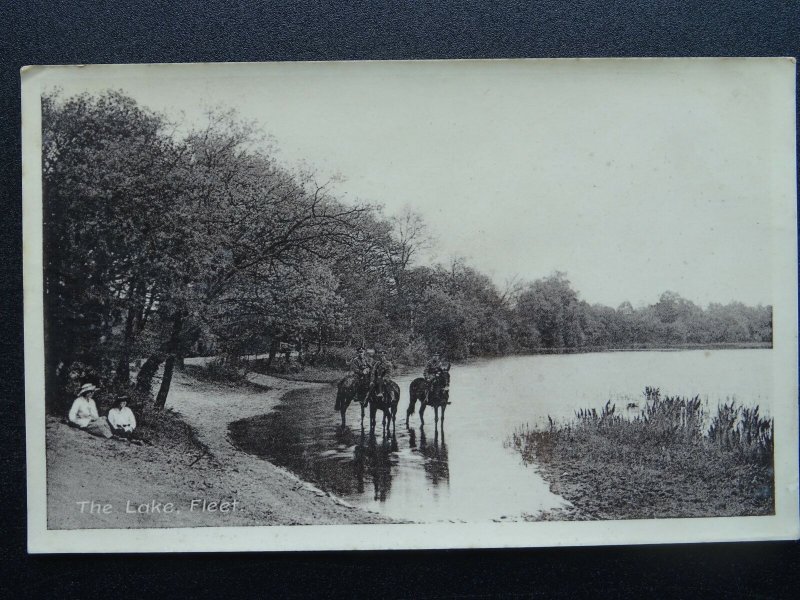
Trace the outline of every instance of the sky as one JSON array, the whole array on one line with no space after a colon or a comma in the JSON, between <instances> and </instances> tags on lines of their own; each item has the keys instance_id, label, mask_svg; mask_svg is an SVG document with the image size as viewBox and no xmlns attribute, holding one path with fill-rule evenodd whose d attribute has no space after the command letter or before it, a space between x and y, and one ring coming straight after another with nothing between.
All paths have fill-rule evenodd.
<instances>
[{"instance_id":1,"label":"sky","mask_svg":"<svg viewBox=\"0 0 800 600\"><path fill-rule=\"evenodd\" d=\"M323 179L340 174L337 192L342 198L382 204L390 216L409 206L424 217L437 244L423 261L444 261L459 255L502 285L511 276L530 281L563 270L583 300L615 306L626 300L637 306L654 303L668 289L702 305L714 302L774 303L773 242L780 230L794 226L794 204L785 198L787 155L793 152L794 134L785 127L793 117L793 94L786 103L786 65L756 60L610 60L299 63L75 68L52 73L45 86L60 87L63 94L119 88L141 103L189 126L201 122L208 107L235 108L243 118L256 122L272 139L280 159L288 166L309 165Z\"/></svg>"}]
</instances>

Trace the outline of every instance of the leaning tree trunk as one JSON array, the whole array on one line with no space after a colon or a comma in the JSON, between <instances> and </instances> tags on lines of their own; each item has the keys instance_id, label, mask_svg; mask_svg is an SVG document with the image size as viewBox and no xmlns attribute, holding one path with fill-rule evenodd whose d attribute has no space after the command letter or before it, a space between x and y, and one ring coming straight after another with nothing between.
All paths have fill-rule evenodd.
<instances>
[{"instance_id":1,"label":"leaning tree trunk","mask_svg":"<svg viewBox=\"0 0 800 600\"><path fill-rule=\"evenodd\" d=\"M169 391L172 377L176 360L175 354L171 354L166 358L162 380L155 402L154 406L156 409L160 409L164 408Z\"/></svg>"},{"instance_id":2,"label":"leaning tree trunk","mask_svg":"<svg viewBox=\"0 0 800 600\"><path fill-rule=\"evenodd\" d=\"M173 329L168 344L168 355L166 359L162 381L154 405L156 409L161 409L165 406L171 383L176 358L179 348L180 335L183 325L183 312L177 311L173 318Z\"/></svg>"}]
</instances>

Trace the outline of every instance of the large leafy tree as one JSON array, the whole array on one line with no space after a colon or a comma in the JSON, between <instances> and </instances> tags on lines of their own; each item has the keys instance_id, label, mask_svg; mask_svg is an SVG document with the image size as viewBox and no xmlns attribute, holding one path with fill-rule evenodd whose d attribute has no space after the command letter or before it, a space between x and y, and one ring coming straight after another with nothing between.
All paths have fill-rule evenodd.
<instances>
[{"instance_id":1,"label":"large leafy tree","mask_svg":"<svg viewBox=\"0 0 800 600\"><path fill-rule=\"evenodd\" d=\"M47 370L53 385L71 362L79 360L106 372L114 367L114 357L126 356L117 364L121 379L126 379L127 355L134 332L142 323L165 275L161 258L172 254L165 248L181 245L180 228L173 226L173 210L180 192L179 173L181 149L174 143L165 119L116 91L97 96L82 95L62 101L57 95L44 96L42 104L43 138L43 188Z\"/></svg>"},{"instance_id":2,"label":"large leafy tree","mask_svg":"<svg viewBox=\"0 0 800 600\"><path fill-rule=\"evenodd\" d=\"M575 347L583 344L584 338L580 323L580 314L577 294L572 288L564 273L557 272L550 276L536 281L520 294L517 310L522 320L534 325L539 333L542 346L555 348L566 347Z\"/></svg>"}]
</instances>

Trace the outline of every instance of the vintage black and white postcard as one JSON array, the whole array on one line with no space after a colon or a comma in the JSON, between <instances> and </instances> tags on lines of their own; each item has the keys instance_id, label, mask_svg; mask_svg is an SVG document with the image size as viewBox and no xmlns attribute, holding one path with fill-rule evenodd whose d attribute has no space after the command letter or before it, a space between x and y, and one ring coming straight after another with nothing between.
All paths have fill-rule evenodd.
<instances>
[{"instance_id":1,"label":"vintage black and white postcard","mask_svg":"<svg viewBox=\"0 0 800 600\"><path fill-rule=\"evenodd\" d=\"M795 64L793 59L601 59L66 66L23 69L25 343L29 545L31 552L111 552L502 547L792 539L798 537L797 245L795 135Z\"/></svg>"}]
</instances>

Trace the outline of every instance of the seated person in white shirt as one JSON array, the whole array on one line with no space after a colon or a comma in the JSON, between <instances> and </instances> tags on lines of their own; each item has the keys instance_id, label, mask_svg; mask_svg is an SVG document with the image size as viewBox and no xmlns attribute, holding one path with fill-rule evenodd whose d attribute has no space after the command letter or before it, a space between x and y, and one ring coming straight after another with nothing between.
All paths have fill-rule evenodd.
<instances>
[{"instance_id":1,"label":"seated person in white shirt","mask_svg":"<svg viewBox=\"0 0 800 600\"><path fill-rule=\"evenodd\" d=\"M127 402L129 398L126 396L121 396L116 401L114 406L109 412L107 417L113 433L115 435L129 439L132 439L134 431L137 426L136 419L131 409L127 407Z\"/></svg>"},{"instance_id":2,"label":"seated person in white shirt","mask_svg":"<svg viewBox=\"0 0 800 600\"><path fill-rule=\"evenodd\" d=\"M91 434L99 437L112 438L112 432L107 419L99 416L96 404L93 398L94 393L98 388L90 383L85 383L80 389L78 397L74 400L68 415L69 422L75 426Z\"/></svg>"}]
</instances>

